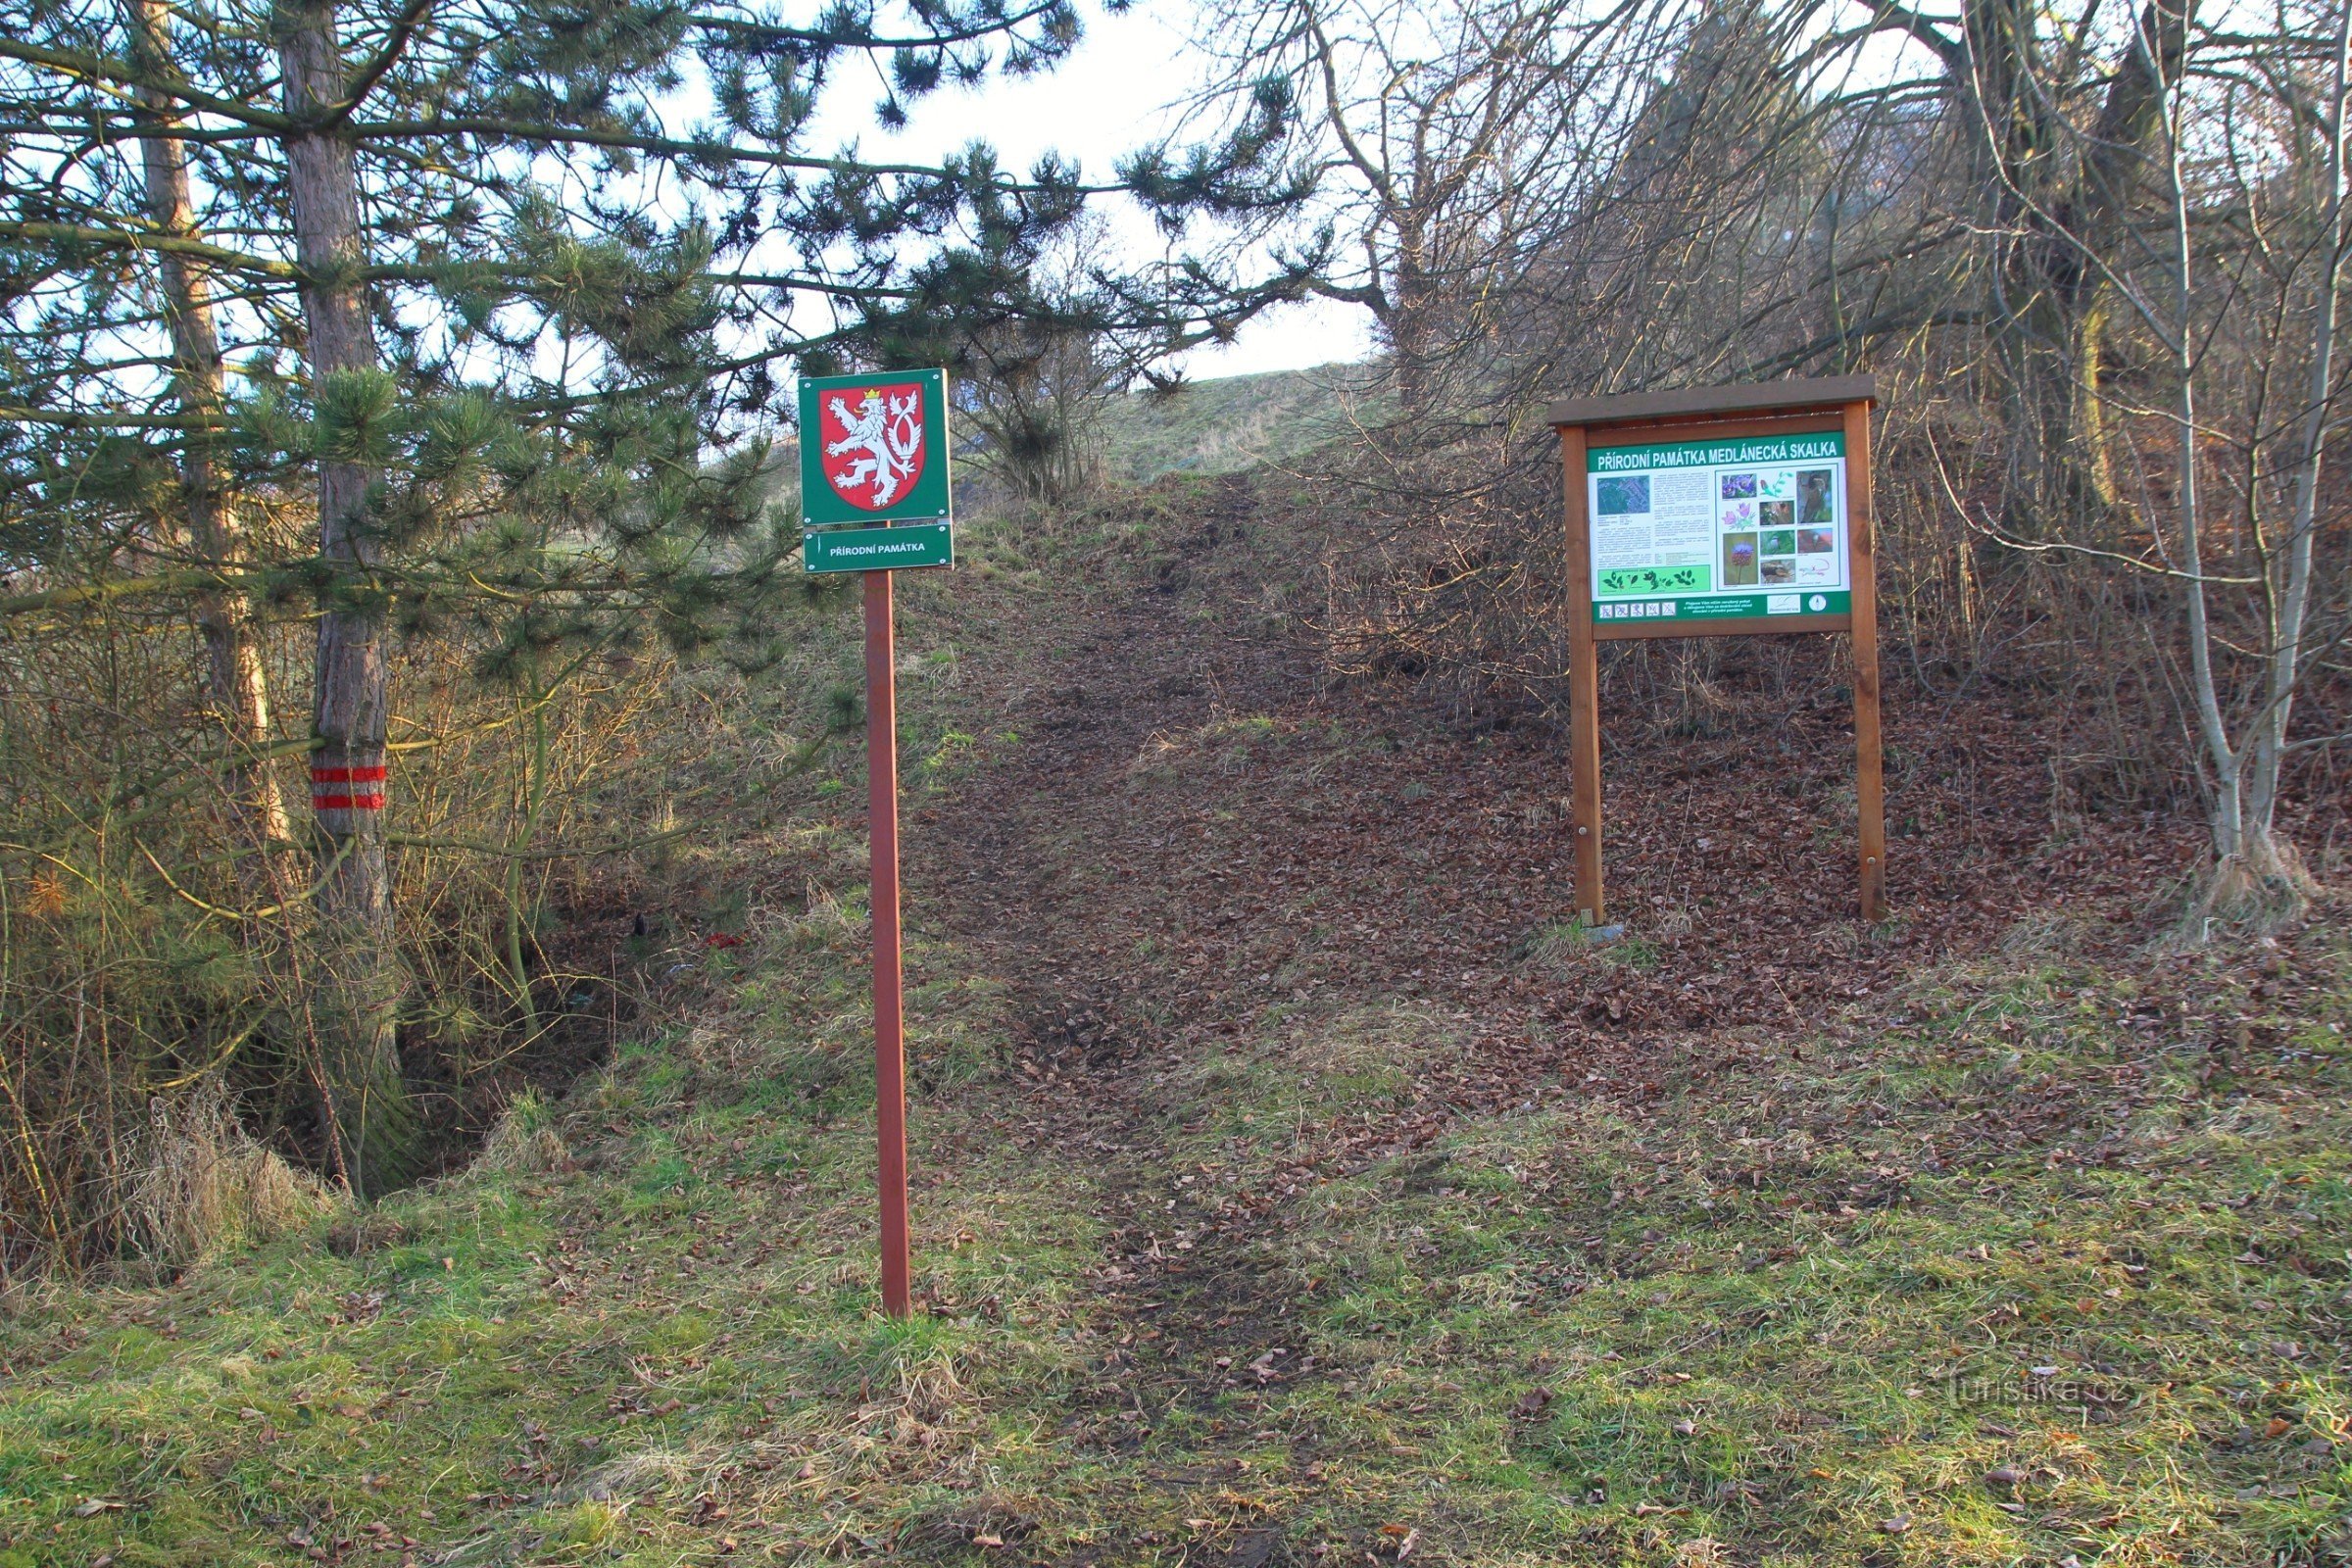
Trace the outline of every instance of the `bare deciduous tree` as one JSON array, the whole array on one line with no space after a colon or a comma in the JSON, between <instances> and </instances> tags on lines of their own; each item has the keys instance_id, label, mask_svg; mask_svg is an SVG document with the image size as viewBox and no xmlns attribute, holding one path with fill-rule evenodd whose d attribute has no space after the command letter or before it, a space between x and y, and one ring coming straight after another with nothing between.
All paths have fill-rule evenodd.
<instances>
[{"instance_id":1,"label":"bare deciduous tree","mask_svg":"<svg viewBox=\"0 0 2352 1568\"><path fill-rule=\"evenodd\" d=\"M2333 342L2343 248L2342 5L2285 6L2264 26L2182 0L2094 1L2066 19L2007 0L1856 6L1851 15L1760 3L1561 15L1583 67L1555 73L1519 49L1488 49L1528 15L1506 4L1438 25L1366 10L1361 32L1296 3L1261 45L1293 65L1326 126L1337 212L1368 237L1363 265L1324 287L1374 312L1413 399L1357 472L1365 505L1396 526L1371 530L1343 573L1363 666L1424 670L1471 694L1512 684L1543 697L1556 680L1555 473L1526 421L1544 396L1870 368L1891 388L1886 477L1931 511L1892 514L1888 571L1936 591L1954 633L2085 702L2113 744L2082 748L2145 797L2164 773L2203 791L2212 855L2196 912L2261 920L2295 913L2312 885L2279 824L2297 758L2339 738L2289 733L2299 695L2346 635L2343 518L2331 514L2323 456L2345 392ZM2004 616L2042 627L2040 656L1987 633L1988 594ZM1562 132L1524 143L1496 127L1533 100ZM1393 325L1407 274L1427 284L1429 327Z\"/></svg>"}]
</instances>

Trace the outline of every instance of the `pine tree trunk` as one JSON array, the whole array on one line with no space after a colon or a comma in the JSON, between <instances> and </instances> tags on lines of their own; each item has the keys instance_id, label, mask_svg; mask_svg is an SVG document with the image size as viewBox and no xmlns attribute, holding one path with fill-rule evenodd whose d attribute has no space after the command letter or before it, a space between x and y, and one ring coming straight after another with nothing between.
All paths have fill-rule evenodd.
<instances>
[{"instance_id":1,"label":"pine tree trunk","mask_svg":"<svg viewBox=\"0 0 2352 1568\"><path fill-rule=\"evenodd\" d=\"M1428 413L1433 394L1431 382L1435 331L1436 288L1426 267L1427 235L1421 222L1405 215L1397 221L1397 237L1390 269L1390 309L1382 323L1393 358L1393 378L1401 411L1411 419Z\"/></svg>"},{"instance_id":2,"label":"pine tree trunk","mask_svg":"<svg viewBox=\"0 0 2352 1568\"><path fill-rule=\"evenodd\" d=\"M317 849L320 859L320 978L316 1016L334 1157L356 1193L370 1196L401 1180L414 1160L416 1119L401 1073L395 1025L402 982L394 944L384 824L387 778L388 678L383 609L373 603L329 595L318 633L312 777ZM353 146L326 120L346 89L333 5L293 2L275 17L286 111L302 125L283 137L315 396L338 375L381 373L364 278L365 261ZM346 568L366 568L377 555L364 515L373 471L359 462L322 456L318 466L318 507L321 555Z\"/></svg>"},{"instance_id":3,"label":"pine tree trunk","mask_svg":"<svg viewBox=\"0 0 2352 1568\"><path fill-rule=\"evenodd\" d=\"M215 591L199 596L196 612L207 651L209 693L233 747L245 758L231 772L231 789L256 837L268 843L291 842L292 832L281 790L268 762L259 757L270 734L268 685L249 605L239 593ZM211 282L201 264L169 250L159 255L164 306L172 339L174 393L183 413L218 422L226 405L222 361L211 299ZM220 463L217 422L190 428L178 463L187 516L187 537L206 565L232 568L247 560L243 531ZM183 142L173 135L150 134L142 139L145 211L159 232L178 238L196 232ZM130 0L125 10L143 72L159 76L169 62L169 10L162 0ZM143 122L158 130L176 128L176 110L165 93L144 86L137 92Z\"/></svg>"}]
</instances>

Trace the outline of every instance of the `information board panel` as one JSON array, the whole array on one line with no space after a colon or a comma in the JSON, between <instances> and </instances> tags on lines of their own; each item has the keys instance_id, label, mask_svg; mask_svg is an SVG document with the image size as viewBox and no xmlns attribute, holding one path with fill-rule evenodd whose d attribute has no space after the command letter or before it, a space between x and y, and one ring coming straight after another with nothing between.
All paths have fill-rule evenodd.
<instances>
[{"instance_id":1,"label":"information board panel","mask_svg":"<svg viewBox=\"0 0 2352 1568\"><path fill-rule=\"evenodd\" d=\"M1875 382L1866 374L1562 399L1548 413L1561 444L1566 530L1571 804L1577 916L1592 928L1604 922L1598 650L1603 642L1668 637L1838 634L1851 636L1860 913L1873 922L1885 913L1885 838L1870 460Z\"/></svg>"},{"instance_id":2,"label":"information board panel","mask_svg":"<svg viewBox=\"0 0 2352 1568\"><path fill-rule=\"evenodd\" d=\"M1587 454L1591 549L1589 589L1594 621L1604 626L1630 620L1698 620L1850 613L1852 588L1845 442L1839 431L1727 439L1591 446Z\"/></svg>"}]
</instances>

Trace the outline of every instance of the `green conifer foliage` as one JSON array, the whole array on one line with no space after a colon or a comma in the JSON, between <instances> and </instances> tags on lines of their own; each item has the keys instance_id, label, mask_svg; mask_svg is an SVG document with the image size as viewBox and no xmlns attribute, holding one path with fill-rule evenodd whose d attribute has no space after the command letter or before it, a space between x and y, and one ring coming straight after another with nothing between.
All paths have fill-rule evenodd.
<instances>
[{"instance_id":1,"label":"green conifer foliage","mask_svg":"<svg viewBox=\"0 0 2352 1568\"><path fill-rule=\"evenodd\" d=\"M249 769L300 753L367 769L401 700L384 650L411 639L463 638L475 678L544 714L582 671L646 646L760 667L782 612L810 594L789 560L798 536L764 501L789 372L941 362L993 322L1050 317L1076 330L1119 330L1143 355L1221 335L1270 301L1301 293L1311 255L1243 277L1216 249L1045 295L1028 281L1042 248L1102 199L1141 199L1168 232L1283 209L1305 189L1285 152L1288 102L1269 88L1243 128L1212 147L1148 149L1101 180L1056 158L1018 173L978 144L930 163L872 161L819 133L819 111L881 88L870 119L892 128L922 94L1054 68L1082 35L1068 0L803 1L318 0L0 0L0 571L9 659L39 662L93 632L89 608L141 605L166 617L227 602L271 626L317 618L313 734L221 713L122 715L125 751L226 758ZM288 910L315 953L224 1061L270 1043L316 1080L321 1158L363 1192L380 1191L413 1167L394 1027L436 1008L402 963L430 933L393 930L383 821L400 821L403 777L395 748L382 813L316 811L310 861L258 846L247 905ZM218 341L217 403L172 356L173 277L195 278ZM186 182L185 212L163 223L141 176L144 150L167 139ZM252 528L233 538L186 527L192 470ZM245 1025L219 1019L159 1054L161 1082ZM515 1007L530 1022L528 957L514 941Z\"/></svg>"}]
</instances>

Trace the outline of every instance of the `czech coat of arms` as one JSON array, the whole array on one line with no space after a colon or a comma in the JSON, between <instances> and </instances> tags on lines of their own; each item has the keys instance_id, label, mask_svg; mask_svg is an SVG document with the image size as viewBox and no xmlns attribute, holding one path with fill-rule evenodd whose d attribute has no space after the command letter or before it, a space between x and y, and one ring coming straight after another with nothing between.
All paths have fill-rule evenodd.
<instances>
[{"instance_id":1,"label":"czech coat of arms","mask_svg":"<svg viewBox=\"0 0 2352 1568\"><path fill-rule=\"evenodd\" d=\"M850 504L869 512L883 512L912 491L926 462L922 384L878 382L843 395L829 395L823 400L820 432L823 473L836 492Z\"/></svg>"}]
</instances>

